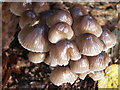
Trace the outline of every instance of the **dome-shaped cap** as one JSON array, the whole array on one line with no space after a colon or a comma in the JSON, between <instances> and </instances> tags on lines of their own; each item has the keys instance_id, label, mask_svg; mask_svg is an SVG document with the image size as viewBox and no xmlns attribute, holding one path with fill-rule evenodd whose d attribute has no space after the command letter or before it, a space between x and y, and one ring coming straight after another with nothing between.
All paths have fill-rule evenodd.
<instances>
[{"instance_id":1,"label":"dome-shaped cap","mask_svg":"<svg viewBox=\"0 0 120 90\"><path fill-rule=\"evenodd\" d=\"M49 17L50 16L54 13L53 12L52 10L47 10L49 11L46 11L39 13L39 17L40 23L45 24L46 24L46 22Z\"/></svg>"},{"instance_id":2,"label":"dome-shaped cap","mask_svg":"<svg viewBox=\"0 0 120 90\"><path fill-rule=\"evenodd\" d=\"M106 50L113 47L116 43L116 38L114 34L115 33L113 33L108 29L105 27L103 27L103 31L100 37L101 40L103 41L105 45L104 50Z\"/></svg>"},{"instance_id":3,"label":"dome-shaped cap","mask_svg":"<svg viewBox=\"0 0 120 90\"><path fill-rule=\"evenodd\" d=\"M20 44L26 49L33 52L48 52L50 47L50 41L49 43L47 35L48 33L48 28L44 25L42 25L38 24L33 26L29 25L28 25L21 30L18 35L18 39Z\"/></svg>"},{"instance_id":4,"label":"dome-shaped cap","mask_svg":"<svg viewBox=\"0 0 120 90\"><path fill-rule=\"evenodd\" d=\"M37 13L39 13L49 10L49 8L50 8L48 3L46 2L33 2L33 10Z\"/></svg>"},{"instance_id":5,"label":"dome-shaped cap","mask_svg":"<svg viewBox=\"0 0 120 90\"><path fill-rule=\"evenodd\" d=\"M31 3L19 2L12 2L10 6L10 11L14 14L18 16L19 16L26 10L31 9L32 5Z\"/></svg>"},{"instance_id":6,"label":"dome-shaped cap","mask_svg":"<svg viewBox=\"0 0 120 90\"><path fill-rule=\"evenodd\" d=\"M74 20L73 29L75 31L75 35L77 36L81 34L88 33L94 34L95 36L99 37L102 33L102 29L98 22L97 21L93 16L87 15L82 15L84 16L80 16L75 22Z\"/></svg>"},{"instance_id":7,"label":"dome-shaped cap","mask_svg":"<svg viewBox=\"0 0 120 90\"><path fill-rule=\"evenodd\" d=\"M51 66L61 65L60 66L64 65L64 66L68 64L70 59L75 60L77 60L81 58L81 55L78 49L73 41L65 40L59 42L53 46L51 46L50 52L48 56L45 61L45 63L50 65Z\"/></svg>"},{"instance_id":8,"label":"dome-shaped cap","mask_svg":"<svg viewBox=\"0 0 120 90\"><path fill-rule=\"evenodd\" d=\"M19 21L19 25L22 30L27 24L32 24L34 22L38 20L37 16L34 11L30 10L27 10L21 14Z\"/></svg>"},{"instance_id":9,"label":"dome-shaped cap","mask_svg":"<svg viewBox=\"0 0 120 90\"><path fill-rule=\"evenodd\" d=\"M93 73L93 71L89 71L91 70L88 71L83 73L78 74L78 77L83 80L84 80L89 73Z\"/></svg>"},{"instance_id":10,"label":"dome-shaped cap","mask_svg":"<svg viewBox=\"0 0 120 90\"><path fill-rule=\"evenodd\" d=\"M82 56L81 59L80 59L76 61L70 61L70 67L71 71L73 71L75 73L83 73L89 71L89 62L86 56Z\"/></svg>"},{"instance_id":11,"label":"dome-shaped cap","mask_svg":"<svg viewBox=\"0 0 120 90\"><path fill-rule=\"evenodd\" d=\"M71 27L71 26L64 22L60 22L56 24L52 27L51 28L49 31L48 38L51 43L56 43L61 40L67 39L71 39L73 37L74 33Z\"/></svg>"},{"instance_id":12,"label":"dome-shaped cap","mask_svg":"<svg viewBox=\"0 0 120 90\"><path fill-rule=\"evenodd\" d=\"M29 60L34 63L40 63L44 61L46 54L47 53L41 53L29 52L28 57Z\"/></svg>"},{"instance_id":13,"label":"dome-shaped cap","mask_svg":"<svg viewBox=\"0 0 120 90\"><path fill-rule=\"evenodd\" d=\"M80 4L76 4L72 6L69 10L74 20L75 19L76 19L80 16L87 14L87 12L84 6Z\"/></svg>"},{"instance_id":14,"label":"dome-shaped cap","mask_svg":"<svg viewBox=\"0 0 120 90\"><path fill-rule=\"evenodd\" d=\"M81 53L82 54L88 56L94 56L100 54L102 52L103 48L104 45L102 41L94 35L92 34L87 33L76 37L76 41L75 39L77 46L78 44L79 49Z\"/></svg>"},{"instance_id":15,"label":"dome-shaped cap","mask_svg":"<svg viewBox=\"0 0 120 90\"><path fill-rule=\"evenodd\" d=\"M67 11L61 10L59 10L55 12L48 18L47 23L48 26L51 27L57 23L60 22L65 22L70 25L72 25L72 18L69 12Z\"/></svg>"},{"instance_id":16,"label":"dome-shaped cap","mask_svg":"<svg viewBox=\"0 0 120 90\"><path fill-rule=\"evenodd\" d=\"M58 86L62 85L64 83L68 83L73 84L77 78L77 75L72 72L68 67L58 67L60 66L57 67L52 71L50 75L50 79L52 83Z\"/></svg>"},{"instance_id":17,"label":"dome-shaped cap","mask_svg":"<svg viewBox=\"0 0 120 90\"><path fill-rule=\"evenodd\" d=\"M99 54L100 55L88 57L90 68L91 71L100 71L105 69L108 65L111 60L111 59L107 53L103 52Z\"/></svg>"}]
</instances>

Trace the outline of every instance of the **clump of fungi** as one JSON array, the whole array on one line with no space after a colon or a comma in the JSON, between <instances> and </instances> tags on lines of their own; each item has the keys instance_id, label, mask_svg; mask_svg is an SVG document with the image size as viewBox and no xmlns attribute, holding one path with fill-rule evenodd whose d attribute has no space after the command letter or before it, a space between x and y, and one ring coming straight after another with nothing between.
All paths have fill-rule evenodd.
<instances>
[{"instance_id":1,"label":"clump of fungi","mask_svg":"<svg viewBox=\"0 0 120 90\"><path fill-rule=\"evenodd\" d=\"M55 69L51 72L50 79L52 83L58 86L63 84L64 83L69 83L73 84L78 77L83 80L84 80L87 75L93 79L95 81L102 79L104 76L104 70L108 65L111 60L109 56L105 51L109 50L108 49L113 47L116 43L116 39L114 34L104 26L102 27L100 26L98 22L92 15L88 14L86 10L83 5L79 4L75 4L67 9L66 10L62 9L54 10L50 9L50 3L42 2L38 2L40 3L30 3L26 4L22 3L12 3L10 7L11 12L18 16L20 16L19 27L20 25L21 30L18 35L18 39L20 44L26 49L30 51L28 55L29 60L34 63L39 63L43 62L49 65Z\"/></svg>"}]
</instances>

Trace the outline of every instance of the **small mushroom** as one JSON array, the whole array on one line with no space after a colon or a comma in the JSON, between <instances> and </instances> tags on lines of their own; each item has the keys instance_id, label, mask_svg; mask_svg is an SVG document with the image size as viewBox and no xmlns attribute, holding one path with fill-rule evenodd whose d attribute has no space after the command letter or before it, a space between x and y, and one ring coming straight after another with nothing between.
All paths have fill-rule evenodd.
<instances>
[{"instance_id":1,"label":"small mushroom","mask_svg":"<svg viewBox=\"0 0 120 90\"><path fill-rule=\"evenodd\" d=\"M84 6L80 4L76 4L72 6L69 10L74 20L78 18L80 16L87 14L87 12Z\"/></svg>"},{"instance_id":2,"label":"small mushroom","mask_svg":"<svg viewBox=\"0 0 120 90\"><path fill-rule=\"evenodd\" d=\"M100 39L104 42L105 46L104 50L106 51L107 50L110 48L113 48L111 47L115 46L116 42L116 38L114 34L108 29L105 27L103 27L103 31L100 37Z\"/></svg>"},{"instance_id":3,"label":"small mushroom","mask_svg":"<svg viewBox=\"0 0 120 90\"><path fill-rule=\"evenodd\" d=\"M67 11L61 10L59 10L55 12L48 18L47 23L48 26L51 27L57 23L60 22L65 22L70 25L72 25L72 18L69 12Z\"/></svg>"},{"instance_id":4,"label":"small mushroom","mask_svg":"<svg viewBox=\"0 0 120 90\"><path fill-rule=\"evenodd\" d=\"M33 2L33 9L35 12L36 13L41 13L41 12L49 10L49 8L50 8L48 3L46 2Z\"/></svg>"},{"instance_id":5,"label":"small mushroom","mask_svg":"<svg viewBox=\"0 0 120 90\"><path fill-rule=\"evenodd\" d=\"M89 71L82 73L78 74L78 77L83 80L84 80L87 75L91 73L93 73L93 71Z\"/></svg>"},{"instance_id":6,"label":"small mushroom","mask_svg":"<svg viewBox=\"0 0 120 90\"><path fill-rule=\"evenodd\" d=\"M48 38L51 43L56 43L61 40L66 39L71 39L73 37L74 33L71 27L71 26L64 22L60 22L56 24L52 27L51 28L49 31Z\"/></svg>"},{"instance_id":7,"label":"small mushroom","mask_svg":"<svg viewBox=\"0 0 120 90\"><path fill-rule=\"evenodd\" d=\"M57 10L67 10L68 8L65 4L64 5L62 0L60 0L58 1L53 3L53 2L50 4L51 8L52 9L56 11Z\"/></svg>"},{"instance_id":8,"label":"small mushroom","mask_svg":"<svg viewBox=\"0 0 120 90\"><path fill-rule=\"evenodd\" d=\"M50 79L52 83L58 86L62 85L64 83L68 83L73 84L76 79L77 79L77 75L71 71L68 67L59 67L59 66L55 68L50 75Z\"/></svg>"},{"instance_id":9,"label":"small mushroom","mask_svg":"<svg viewBox=\"0 0 120 90\"><path fill-rule=\"evenodd\" d=\"M23 29L26 25L34 22L38 20L37 15L35 14L36 13L31 10L26 10L26 11L22 13L20 17L19 24L20 28Z\"/></svg>"},{"instance_id":10,"label":"small mushroom","mask_svg":"<svg viewBox=\"0 0 120 90\"><path fill-rule=\"evenodd\" d=\"M26 10L27 10L31 9L32 5L31 3L19 2L12 2L10 6L10 11L17 16L19 16Z\"/></svg>"},{"instance_id":11,"label":"small mushroom","mask_svg":"<svg viewBox=\"0 0 120 90\"><path fill-rule=\"evenodd\" d=\"M68 65L70 59L75 60L77 60L81 58L81 54L80 54L78 49L74 42L72 41L67 40L63 40L59 42L52 46L51 47L50 52L48 56L45 60L44 62L47 64L49 64L50 66L54 66L61 65L59 66L65 65L63 66Z\"/></svg>"},{"instance_id":12,"label":"small mushroom","mask_svg":"<svg viewBox=\"0 0 120 90\"><path fill-rule=\"evenodd\" d=\"M89 33L87 33L76 37L76 40L75 38L76 43L78 46L81 53L82 54L88 56L94 56L100 54L102 52L103 48L104 45L102 41L94 35Z\"/></svg>"},{"instance_id":13,"label":"small mushroom","mask_svg":"<svg viewBox=\"0 0 120 90\"><path fill-rule=\"evenodd\" d=\"M70 61L70 67L71 71L73 71L75 73L84 73L89 71L89 62L86 56L82 56L81 59L80 59L76 61Z\"/></svg>"},{"instance_id":14,"label":"small mushroom","mask_svg":"<svg viewBox=\"0 0 120 90\"><path fill-rule=\"evenodd\" d=\"M98 37L100 37L100 36L102 33L102 29L98 22L97 21L93 16L87 15L82 15L84 16L80 16L75 22L74 20L73 29L74 31L76 36L81 35L79 34L89 33L93 34Z\"/></svg>"},{"instance_id":15,"label":"small mushroom","mask_svg":"<svg viewBox=\"0 0 120 90\"><path fill-rule=\"evenodd\" d=\"M31 62L36 63L40 63L44 61L46 54L47 53L41 53L29 52L28 57Z\"/></svg>"},{"instance_id":16,"label":"small mushroom","mask_svg":"<svg viewBox=\"0 0 120 90\"><path fill-rule=\"evenodd\" d=\"M104 79L105 74L104 71L97 71L93 73L88 74L90 75L88 76L91 77L94 81L101 80L103 77Z\"/></svg>"},{"instance_id":17,"label":"small mushroom","mask_svg":"<svg viewBox=\"0 0 120 90\"><path fill-rule=\"evenodd\" d=\"M34 25L28 25L26 26L19 32L18 37L19 43L26 49L33 52L48 52L50 47L50 43L47 36L48 32L48 30L47 26L39 24L34 24L36 25L32 24Z\"/></svg>"},{"instance_id":18,"label":"small mushroom","mask_svg":"<svg viewBox=\"0 0 120 90\"><path fill-rule=\"evenodd\" d=\"M46 11L39 13L39 18L40 20L38 21L42 21L39 23L46 24L46 22L49 17L50 16L54 13L53 12L52 10L47 10L49 11Z\"/></svg>"},{"instance_id":19,"label":"small mushroom","mask_svg":"<svg viewBox=\"0 0 120 90\"><path fill-rule=\"evenodd\" d=\"M100 55L88 57L90 68L91 71L100 71L105 69L108 65L111 60L111 59L107 53L103 52L99 54Z\"/></svg>"}]
</instances>

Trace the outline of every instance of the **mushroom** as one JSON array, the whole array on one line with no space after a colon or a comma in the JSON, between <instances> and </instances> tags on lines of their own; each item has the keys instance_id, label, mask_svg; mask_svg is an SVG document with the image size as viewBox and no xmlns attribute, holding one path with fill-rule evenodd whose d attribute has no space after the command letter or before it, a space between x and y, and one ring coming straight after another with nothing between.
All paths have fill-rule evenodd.
<instances>
[{"instance_id":1,"label":"mushroom","mask_svg":"<svg viewBox=\"0 0 120 90\"><path fill-rule=\"evenodd\" d=\"M67 40L63 40L59 42L52 46L51 47L50 52L48 56L45 60L44 62L47 64L49 64L50 66L54 66L61 65L59 66L65 65L63 66L68 65L70 59L75 60L77 60L81 58L81 54L80 54L78 49L74 42L72 41Z\"/></svg>"},{"instance_id":2,"label":"mushroom","mask_svg":"<svg viewBox=\"0 0 120 90\"><path fill-rule=\"evenodd\" d=\"M111 60L111 59L107 53L103 52L99 54L100 55L88 57L90 68L91 71L100 71L105 69L108 65Z\"/></svg>"},{"instance_id":3,"label":"mushroom","mask_svg":"<svg viewBox=\"0 0 120 90\"><path fill-rule=\"evenodd\" d=\"M71 71L68 67L61 67L59 66L57 67L52 71L50 75L50 79L52 83L58 86L62 85L64 83L68 83L73 84L76 79L77 79L77 75Z\"/></svg>"},{"instance_id":4,"label":"mushroom","mask_svg":"<svg viewBox=\"0 0 120 90\"><path fill-rule=\"evenodd\" d=\"M31 24L33 25L28 25L26 26L19 32L18 37L19 43L26 49L33 52L48 52L50 47L50 43L47 36L48 32L48 30L47 26L39 24Z\"/></svg>"},{"instance_id":5,"label":"mushroom","mask_svg":"<svg viewBox=\"0 0 120 90\"><path fill-rule=\"evenodd\" d=\"M31 62L36 63L40 63L44 61L46 54L47 53L41 53L29 52L28 57Z\"/></svg>"},{"instance_id":6,"label":"mushroom","mask_svg":"<svg viewBox=\"0 0 120 90\"><path fill-rule=\"evenodd\" d=\"M80 4L76 4L72 6L69 10L74 20L78 18L80 16L87 14L87 12L84 6Z\"/></svg>"},{"instance_id":7,"label":"mushroom","mask_svg":"<svg viewBox=\"0 0 120 90\"><path fill-rule=\"evenodd\" d=\"M41 13L41 12L49 10L49 8L50 8L48 3L46 2L33 2L33 10L37 13Z\"/></svg>"},{"instance_id":8,"label":"mushroom","mask_svg":"<svg viewBox=\"0 0 120 90\"><path fill-rule=\"evenodd\" d=\"M31 10L26 10L26 11L22 13L20 17L19 24L20 28L23 29L26 25L34 22L38 20L37 15L35 14L36 13Z\"/></svg>"},{"instance_id":9,"label":"mushroom","mask_svg":"<svg viewBox=\"0 0 120 90\"><path fill-rule=\"evenodd\" d=\"M102 52L103 48L104 45L102 41L94 35L89 33L85 33L87 34L83 34L79 36L77 36L75 40L77 45L78 45L79 49L81 53L82 54L88 56L94 56L100 54Z\"/></svg>"},{"instance_id":10,"label":"mushroom","mask_svg":"<svg viewBox=\"0 0 120 90\"><path fill-rule=\"evenodd\" d=\"M72 18L69 12L67 11L61 10L59 10L55 12L48 18L47 23L48 26L51 27L57 23L60 22L65 22L70 25L72 25Z\"/></svg>"},{"instance_id":11,"label":"mushroom","mask_svg":"<svg viewBox=\"0 0 120 90\"><path fill-rule=\"evenodd\" d=\"M100 39L104 42L105 46L104 50L106 51L107 50L110 48L112 48L116 43L116 38L114 34L108 29L105 27L103 27L103 31L100 37Z\"/></svg>"},{"instance_id":12,"label":"mushroom","mask_svg":"<svg viewBox=\"0 0 120 90\"><path fill-rule=\"evenodd\" d=\"M102 33L102 29L98 22L97 21L93 16L89 15L82 15L84 16L80 16L75 22L74 20L73 29L74 31L76 36L81 35L79 34L89 33L93 34L98 37L100 37L100 36Z\"/></svg>"},{"instance_id":13,"label":"mushroom","mask_svg":"<svg viewBox=\"0 0 120 90\"><path fill-rule=\"evenodd\" d=\"M90 77L95 81L99 80L103 78L104 78L105 74L104 71L97 71L93 73L90 73L89 76Z\"/></svg>"},{"instance_id":14,"label":"mushroom","mask_svg":"<svg viewBox=\"0 0 120 90\"><path fill-rule=\"evenodd\" d=\"M84 80L86 76L90 73L93 73L93 71L89 71L82 73L78 74L78 77L83 80Z\"/></svg>"},{"instance_id":15,"label":"mushroom","mask_svg":"<svg viewBox=\"0 0 120 90\"><path fill-rule=\"evenodd\" d=\"M39 18L42 24L46 24L46 22L49 17L50 16L54 13L53 12L52 10L47 10L49 11L46 11L39 13Z\"/></svg>"},{"instance_id":16,"label":"mushroom","mask_svg":"<svg viewBox=\"0 0 120 90\"><path fill-rule=\"evenodd\" d=\"M49 31L48 38L51 43L56 43L61 40L66 39L71 39L73 37L74 33L71 27L71 26L64 22L60 22L56 24L52 27L51 28Z\"/></svg>"},{"instance_id":17,"label":"mushroom","mask_svg":"<svg viewBox=\"0 0 120 90\"><path fill-rule=\"evenodd\" d=\"M23 12L26 10L31 9L32 5L31 3L19 2L12 2L10 6L10 11L17 16L20 16L22 13Z\"/></svg>"},{"instance_id":18,"label":"mushroom","mask_svg":"<svg viewBox=\"0 0 120 90\"><path fill-rule=\"evenodd\" d=\"M81 59L80 59L76 61L70 61L70 67L71 71L73 71L75 73L84 73L89 71L89 62L87 58L87 57L82 55Z\"/></svg>"}]
</instances>

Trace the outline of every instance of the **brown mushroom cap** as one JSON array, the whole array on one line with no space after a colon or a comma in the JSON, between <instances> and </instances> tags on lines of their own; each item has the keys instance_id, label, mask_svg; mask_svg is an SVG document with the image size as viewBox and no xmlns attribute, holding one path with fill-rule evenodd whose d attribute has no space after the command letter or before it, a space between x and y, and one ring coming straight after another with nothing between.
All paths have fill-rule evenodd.
<instances>
[{"instance_id":1,"label":"brown mushroom cap","mask_svg":"<svg viewBox=\"0 0 120 90\"><path fill-rule=\"evenodd\" d=\"M70 59L73 61L79 60L81 58L81 54L77 46L76 47L76 43L73 41L72 40L70 45L68 45L69 49L68 50L70 54Z\"/></svg>"},{"instance_id":2,"label":"brown mushroom cap","mask_svg":"<svg viewBox=\"0 0 120 90\"><path fill-rule=\"evenodd\" d=\"M76 37L76 41L75 39L77 46L78 44L79 49L81 53L82 54L88 56L94 56L100 54L102 52L104 44L103 43L103 42L94 35L89 33L87 33Z\"/></svg>"},{"instance_id":3,"label":"brown mushroom cap","mask_svg":"<svg viewBox=\"0 0 120 90\"><path fill-rule=\"evenodd\" d=\"M70 59L75 60L77 60L81 58L81 53L80 55L79 51L74 42L68 40L64 40L59 42L53 46L52 45L50 51L49 55L45 61L45 63L50 65L51 66L61 65L60 66L64 65L64 66L68 64Z\"/></svg>"},{"instance_id":4,"label":"brown mushroom cap","mask_svg":"<svg viewBox=\"0 0 120 90\"><path fill-rule=\"evenodd\" d=\"M64 83L68 83L73 84L76 79L77 79L77 75L72 72L68 67L56 67L52 72L50 75L50 79L52 83L58 86L62 85Z\"/></svg>"},{"instance_id":5,"label":"brown mushroom cap","mask_svg":"<svg viewBox=\"0 0 120 90\"><path fill-rule=\"evenodd\" d=\"M100 71L105 69L108 65L111 60L111 59L107 53L103 52L99 54L100 55L88 57L90 68L91 71Z\"/></svg>"},{"instance_id":6,"label":"brown mushroom cap","mask_svg":"<svg viewBox=\"0 0 120 90\"><path fill-rule=\"evenodd\" d=\"M46 24L46 22L49 17L50 16L54 13L53 12L52 10L47 10L49 11L46 11L39 13L39 18L42 24Z\"/></svg>"},{"instance_id":7,"label":"brown mushroom cap","mask_svg":"<svg viewBox=\"0 0 120 90\"><path fill-rule=\"evenodd\" d=\"M88 33L94 34L95 36L99 37L102 33L102 29L98 22L97 21L93 16L87 15L82 15L84 16L80 16L75 22L74 20L73 29L75 31L75 35L77 36L81 34Z\"/></svg>"},{"instance_id":8,"label":"brown mushroom cap","mask_svg":"<svg viewBox=\"0 0 120 90\"><path fill-rule=\"evenodd\" d=\"M48 38L51 43L56 43L61 40L66 39L71 39L72 38L74 33L71 27L71 26L64 22L60 22L56 24L52 27L51 28L49 31Z\"/></svg>"},{"instance_id":9,"label":"brown mushroom cap","mask_svg":"<svg viewBox=\"0 0 120 90\"><path fill-rule=\"evenodd\" d=\"M86 56L82 56L81 59L80 59L76 61L70 61L70 67L71 71L72 71L76 73L83 73L89 71L89 62Z\"/></svg>"},{"instance_id":10,"label":"brown mushroom cap","mask_svg":"<svg viewBox=\"0 0 120 90\"><path fill-rule=\"evenodd\" d=\"M49 10L49 8L50 8L48 3L46 2L33 2L33 10L37 13L41 13L41 12Z\"/></svg>"},{"instance_id":11,"label":"brown mushroom cap","mask_svg":"<svg viewBox=\"0 0 120 90\"><path fill-rule=\"evenodd\" d=\"M106 50L113 47L116 43L116 38L114 34L108 29L105 27L103 27L103 32L100 37L100 39L104 42L105 46L104 50Z\"/></svg>"},{"instance_id":12,"label":"brown mushroom cap","mask_svg":"<svg viewBox=\"0 0 120 90\"><path fill-rule=\"evenodd\" d=\"M76 19L80 16L87 14L87 12L84 6L80 4L76 4L69 9L69 10L74 20L75 19Z\"/></svg>"},{"instance_id":13,"label":"brown mushroom cap","mask_svg":"<svg viewBox=\"0 0 120 90\"><path fill-rule=\"evenodd\" d=\"M36 63L40 63L44 61L46 54L47 53L41 53L29 52L28 57L31 62Z\"/></svg>"},{"instance_id":14,"label":"brown mushroom cap","mask_svg":"<svg viewBox=\"0 0 120 90\"><path fill-rule=\"evenodd\" d=\"M99 80L103 78L104 78L105 74L104 71L97 71L93 73L90 73L89 76L90 77L95 81Z\"/></svg>"},{"instance_id":15,"label":"brown mushroom cap","mask_svg":"<svg viewBox=\"0 0 120 90\"><path fill-rule=\"evenodd\" d=\"M50 47L50 41L49 43L47 35L48 33L48 28L44 25L38 24L33 26L29 25L26 26L19 32L18 37L19 43L26 49L33 52L48 52Z\"/></svg>"},{"instance_id":16,"label":"brown mushroom cap","mask_svg":"<svg viewBox=\"0 0 120 90\"><path fill-rule=\"evenodd\" d=\"M31 9L32 5L31 3L27 3L23 2L25 3L21 2L12 2L10 6L10 11L14 14L18 16L20 16L22 13L23 12L26 10Z\"/></svg>"},{"instance_id":17,"label":"brown mushroom cap","mask_svg":"<svg viewBox=\"0 0 120 90\"><path fill-rule=\"evenodd\" d=\"M69 12L67 11L61 10L57 10L59 11L54 12L54 14L49 17L47 21L47 25L50 27L51 27L57 23L60 22L65 22L70 25L72 25L72 18Z\"/></svg>"},{"instance_id":18,"label":"brown mushroom cap","mask_svg":"<svg viewBox=\"0 0 120 90\"><path fill-rule=\"evenodd\" d=\"M33 22L38 20L37 15L35 14L36 13L31 10L26 10L26 11L22 13L20 17L19 24L20 28L22 29L28 24L33 23Z\"/></svg>"}]
</instances>

